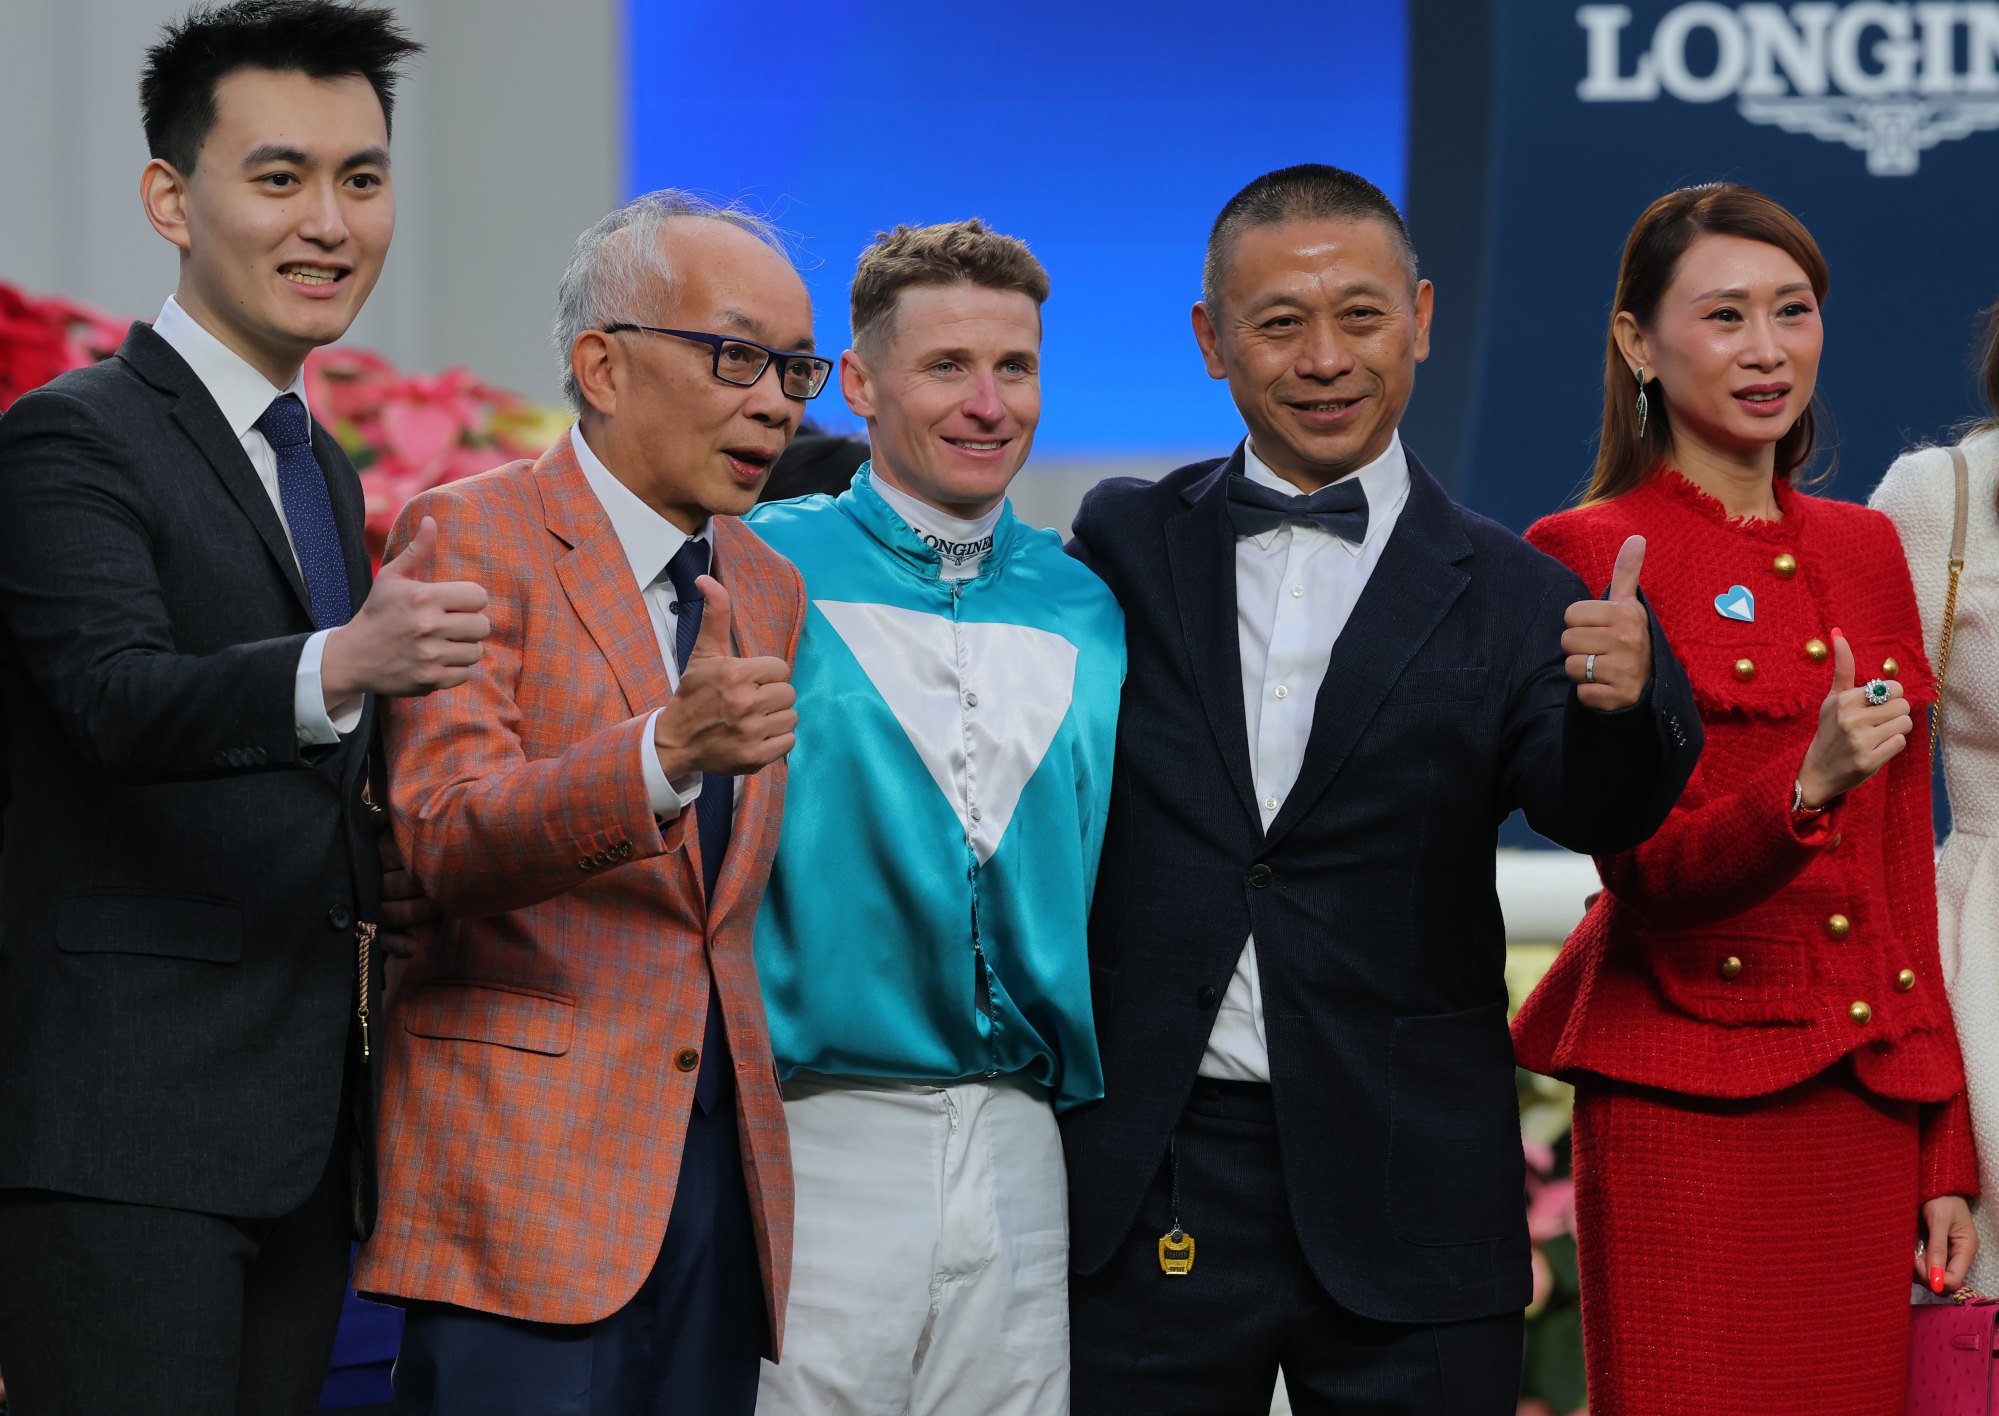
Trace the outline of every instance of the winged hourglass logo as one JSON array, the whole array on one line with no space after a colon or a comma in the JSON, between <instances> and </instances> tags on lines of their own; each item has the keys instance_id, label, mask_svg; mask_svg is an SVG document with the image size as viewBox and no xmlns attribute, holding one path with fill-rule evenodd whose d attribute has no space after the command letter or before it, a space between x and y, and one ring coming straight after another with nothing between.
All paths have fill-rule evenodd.
<instances>
[{"instance_id":1,"label":"winged hourglass logo","mask_svg":"<svg viewBox=\"0 0 1999 1416\"><path fill-rule=\"evenodd\" d=\"M1999 126L1999 3L1884 3L1720 3L1716 0L1692 0L1666 11L1628 69L1625 35L1633 16L1629 5L1585 4L1575 14L1586 36L1587 68L1576 92L1585 102L1650 102L1665 96L1696 104L1734 99L1743 119L1844 144L1863 153L1872 176L1904 176L1916 173L1924 150Z\"/></svg>"}]
</instances>

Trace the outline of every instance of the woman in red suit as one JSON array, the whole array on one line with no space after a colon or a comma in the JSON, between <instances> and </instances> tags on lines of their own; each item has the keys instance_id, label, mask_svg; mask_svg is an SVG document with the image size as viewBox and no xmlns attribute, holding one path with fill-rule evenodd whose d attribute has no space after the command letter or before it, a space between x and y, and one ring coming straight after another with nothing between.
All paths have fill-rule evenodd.
<instances>
[{"instance_id":1,"label":"woman in red suit","mask_svg":"<svg viewBox=\"0 0 1999 1416\"><path fill-rule=\"evenodd\" d=\"M1892 523L1867 508L1805 494L1791 478L1811 457L1827 266L1809 232L1775 201L1738 185L1674 191L1645 211L1625 244L1607 352L1605 411L1596 473L1580 505L1531 527L1528 540L1602 586L1627 535L1646 536L1645 593L1694 686L1707 737L1701 764L1673 813L1646 845L1597 862L1606 887L1514 1024L1522 1064L1576 1083L1574 1154L1588 1375L1593 1415L1898 1416L1905 1408L1910 1270L1936 1290L1961 1283L1975 1241L1966 1200L1977 1188L1958 1049L1937 961L1927 736L1915 728L1935 694L1910 581ZM1590 664L1576 653L1570 675L1587 682Z\"/></svg>"}]
</instances>

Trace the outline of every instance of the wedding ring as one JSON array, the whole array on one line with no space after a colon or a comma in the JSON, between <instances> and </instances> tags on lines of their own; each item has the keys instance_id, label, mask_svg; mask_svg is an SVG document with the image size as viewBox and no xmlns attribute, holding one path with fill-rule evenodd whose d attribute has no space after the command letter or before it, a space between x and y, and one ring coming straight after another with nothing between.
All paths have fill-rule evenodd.
<instances>
[{"instance_id":1,"label":"wedding ring","mask_svg":"<svg viewBox=\"0 0 1999 1416\"><path fill-rule=\"evenodd\" d=\"M1891 696L1888 684L1877 677L1866 683L1863 690L1866 702L1871 706L1881 706L1886 704Z\"/></svg>"},{"instance_id":2,"label":"wedding ring","mask_svg":"<svg viewBox=\"0 0 1999 1416\"><path fill-rule=\"evenodd\" d=\"M1595 681L1594 667L1597 656L1594 652L1585 656L1585 669L1584 682L1592 685Z\"/></svg>"}]
</instances>

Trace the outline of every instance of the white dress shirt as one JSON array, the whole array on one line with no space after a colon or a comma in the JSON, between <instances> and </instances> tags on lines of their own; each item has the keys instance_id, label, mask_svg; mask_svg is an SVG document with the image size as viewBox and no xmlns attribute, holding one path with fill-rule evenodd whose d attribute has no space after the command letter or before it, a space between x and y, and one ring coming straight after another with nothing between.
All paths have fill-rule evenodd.
<instances>
[{"instance_id":1,"label":"white dress shirt","mask_svg":"<svg viewBox=\"0 0 1999 1416\"><path fill-rule=\"evenodd\" d=\"M213 399L243 449L271 501L296 559L296 552L280 495L276 452L255 425L276 398L290 392L305 404L302 369L287 388L279 388L202 326L169 295L153 328L187 363ZM295 677L294 708L298 742L310 746L334 744L358 725L365 699L359 695L329 707L322 691L321 666L328 630L319 630L306 640Z\"/></svg>"},{"instance_id":2,"label":"white dress shirt","mask_svg":"<svg viewBox=\"0 0 1999 1416\"><path fill-rule=\"evenodd\" d=\"M570 430L572 449L585 478L604 509L628 561L653 626L670 686L677 690L680 678L675 645L677 631L676 594L665 570L684 544L705 535L706 525L691 538L614 477L589 446L579 423ZM648 716L640 750L642 774L653 813L663 821L675 818L699 797L703 774L693 770L677 781L668 780L652 736L658 708ZM741 778L735 786L740 797Z\"/></svg>"},{"instance_id":3,"label":"white dress shirt","mask_svg":"<svg viewBox=\"0 0 1999 1416\"><path fill-rule=\"evenodd\" d=\"M1383 551L1408 495L1409 483L1407 460L1397 434L1380 457L1352 474L1366 495L1369 515L1364 541L1357 546L1311 523L1287 522L1265 533L1236 539L1235 563L1239 652L1248 744L1259 813L1266 831L1279 812L1300 771L1330 655ZM1269 1082L1267 1038L1253 935L1245 943L1235 971L1219 1007L1199 1073L1210 1078ZM1250 480L1292 496L1301 490L1279 478L1245 445L1245 474Z\"/></svg>"}]
</instances>

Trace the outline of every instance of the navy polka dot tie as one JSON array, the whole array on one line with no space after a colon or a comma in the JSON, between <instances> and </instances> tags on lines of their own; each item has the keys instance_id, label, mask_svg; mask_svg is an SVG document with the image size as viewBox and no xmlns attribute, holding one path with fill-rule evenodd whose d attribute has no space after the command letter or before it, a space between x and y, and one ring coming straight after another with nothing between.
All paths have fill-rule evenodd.
<instances>
[{"instance_id":1,"label":"navy polka dot tie","mask_svg":"<svg viewBox=\"0 0 1999 1416\"><path fill-rule=\"evenodd\" d=\"M352 617L353 609L347 570L324 473L312 451L310 419L300 398L288 392L276 398L254 424L271 445L276 455L280 499L287 527L307 587L315 628L327 629L346 624Z\"/></svg>"},{"instance_id":2,"label":"navy polka dot tie","mask_svg":"<svg viewBox=\"0 0 1999 1416\"><path fill-rule=\"evenodd\" d=\"M703 865L704 895L711 905L731 834L735 782L731 776L710 772L704 773L701 791L695 803L696 824ZM684 674L699 633L705 602L695 581L710 570L710 547L705 541L687 540L667 565L666 574L676 594L676 664ZM718 996L711 979L709 1011L696 1086L696 1100L705 1114L713 1111L728 1076L729 1055Z\"/></svg>"}]
</instances>

